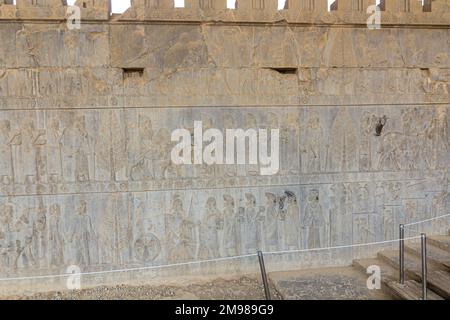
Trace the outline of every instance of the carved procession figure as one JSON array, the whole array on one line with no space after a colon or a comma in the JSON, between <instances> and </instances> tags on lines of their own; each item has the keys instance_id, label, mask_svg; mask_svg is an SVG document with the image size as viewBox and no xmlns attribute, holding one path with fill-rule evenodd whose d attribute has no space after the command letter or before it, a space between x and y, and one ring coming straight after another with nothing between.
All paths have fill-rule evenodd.
<instances>
[{"instance_id":1,"label":"carved procession figure","mask_svg":"<svg viewBox=\"0 0 450 320\"><path fill-rule=\"evenodd\" d=\"M254 195L247 193L245 195L246 201L245 206L244 213L245 247L245 253L253 253L257 251L260 247L261 231L261 222L264 218L260 215L264 208L258 208L256 205L256 199Z\"/></svg>"},{"instance_id":2,"label":"carved procession figure","mask_svg":"<svg viewBox=\"0 0 450 320\"><path fill-rule=\"evenodd\" d=\"M287 196L287 207L285 217L285 244L288 249L299 249L300 223L300 210L297 201L297 197L293 192L289 191L285 191L285 195Z\"/></svg>"},{"instance_id":3,"label":"carved procession figure","mask_svg":"<svg viewBox=\"0 0 450 320\"><path fill-rule=\"evenodd\" d=\"M43 203L40 203L36 211L36 216L33 222L33 248L34 256L40 266L46 266L47 244L48 231L47 226L47 209Z\"/></svg>"},{"instance_id":4,"label":"carved procession figure","mask_svg":"<svg viewBox=\"0 0 450 320\"><path fill-rule=\"evenodd\" d=\"M256 130L260 127L258 127L257 119L255 115L251 113L247 113L245 117L244 131L245 130L253 129ZM259 175L260 170L258 164L249 164L241 165L238 166L245 167L245 175L248 176L255 176ZM270 143L270 141L267 142Z\"/></svg>"},{"instance_id":5,"label":"carved procession figure","mask_svg":"<svg viewBox=\"0 0 450 320\"><path fill-rule=\"evenodd\" d=\"M32 208L25 208L19 218L16 222L14 226L15 238L15 249L16 254L14 264L14 269L21 268L27 268L36 266L36 261L33 252L33 228L31 219L30 215Z\"/></svg>"},{"instance_id":6,"label":"carved procession figure","mask_svg":"<svg viewBox=\"0 0 450 320\"><path fill-rule=\"evenodd\" d=\"M153 138L154 133L151 119L144 115L139 115L138 124L138 137L134 147L135 149L135 163L130 170L131 179L134 181L150 180L154 178L154 167L153 160L151 154Z\"/></svg>"},{"instance_id":7,"label":"carved procession figure","mask_svg":"<svg viewBox=\"0 0 450 320\"><path fill-rule=\"evenodd\" d=\"M61 124L57 117L52 117L48 123L46 137L47 143L46 147L47 153L47 165L48 183L57 183L61 181L63 172L62 154L61 137L62 139L63 129L61 128Z\"/></svg>"},{"instance_id":8,"label":"carved procession figure","mask_svg":"<svg viewBox=\"0 0 450 320\"><path fill-rule=\"evenodd\" d=\"M232 115L230 114L225 114L223 120L224 133L228 129L233 129L237 128L236 122ZM235 177L237 174L237 166L234 164L225 164L221 166L224 167L224 175L227 177Z\"/></svg>"},{"instance_id":9,"label":"carved procession figure","mask_svg":"<svg viewBox=\"0 0 450 320\"><path fill-rule=\"evenodd\" d=\"M0 270L4 269L7 270L13 267L14 260L13 253L14 248L12 241L12 233L14 213L14 209L13 204L5 203L0 206Z\"/></svg>"},{"instance_id":10,"label":"carved procession figure","mask_svg":"<svg viewBox=\"0 0 450 320\"><path fill-rule=\"evenodd\" d=\"M351 231L352 233L352 217L354 204L353 195L351 184L346 184L342 183L338 184L332 185L330 189L332 195L331 198L332 209L331 207L330 223L333 227L331 231L331 238L330 240L332 245L344 245L351 244L352 238Z\"/></svg>"},{"instance_id":11,"label":"carved procession figure","mask_svg":"<svg viewBox=\"0 0 450 320\"><path fill-rule=\"evenodd\" d=\"M14 146L14 170L17 177L16 181L20 181L22 183L33 184L40 180L45 173L45 157L42 148L46 144L45 135L45 130L39 130L35 128L34 120L26 118L21 124L21 132L13 137L11 141L11 145Z\"/></svg>"},{"instance_id":12,"label":"carved procession figure","mask_svg":"<svg viewBox=\"0 0 450 320\"><path fill-rule=\"evenodd\" d=\"M64 242L63 235L60 224L61 212L61 208L59 204L51 204L49 211L48 234L49 234L48 239L49 265L52 266L60 266L64 264Z\"/></svg>"},{"instance_id":13,"label":"carved procession figure","mask_svg":"<svg viewBox=\"0 0 450 320\"><path fill-rule=\"evenodd\" d=\"M14 175L13 168L13 162L11 144L10 144L12 136L11 129L11 124L9 120L0 120L0 154L2 155L2 159L0 162L0 184L7 185L12 184Z\"/></svg>"},{"instance_id":14,"label":"carved procession figure","mask_svg":"<svg viewBox=\"0 0 450 320\"><path fill-rule=\"evenodd\" d=\"M223 220L224 220L223 241L223 252L225 256L230 256L237 255L239 251L238 223L238 220L236 211L235 202L232 196L228 195L223 196L224 201Z\"/></svg>"},{"instance_id":15,"label":"carved procession figure","mask_svg":"<svg viewBox=\"0 0 450 320\"><path fill-rule=\"evenodd\" d=\"M307 248L311 249L314 248L318 248L322 246L321 235L325 230L326 225L326 221L323 212L321 204L320 206L319 191L315 189L310 191L307 200L304 219L302 224L304 229L306 230Z\"/></svg>"},{"instance_id":16,"label":"carved procession figure","mask_svg":"<svg viewBox=\"0 0 450 320\"><path fill-rule=\"evenodd\" d=\"M276 195L272 193L266 193L266 216L265 223L266 243L266 247L270 250L275 250L278 248L279 240L279 230L280 212L279 204L278 199Z\"/></svg>"},{"instance_id":17,"label":"carved procession figure","mask_svg":"<svg viewBox=\"0 0 450 320\"><path fill-rule=\"evenodd\" d=\"M305 137L305 142L303 150L303 155L304 153L302 164L304 167L304 173L316 173L322 171L322 161L323 131L318 113L312 112L309 116L304 137Z\"/></svg>"},{"instance_id":18,"label":"carved procession figure","mask_svg":"<svg viewBox=\"0 0 450 320\"><path fill-rule=\"evenodd\" d=\"M63 148L64 180L67 182L87 182L91 180L90 163L92 155L91 148L92 142L92 138L88 132L86 126L85 116L76 116L73 122L69 127L65 128L61 139Z\"/></svg>"},{"instance_id":19,"label":"carved procession figure","mask_svg":"<svg viewBox=\"0 0 450 320\"><path fill-rule=\"evenodd\" d=\"M370 171L372 168L372 147L373 143L372 140L374 136L375 132L375 128L377 123L376 115L369 112L364 112L364 113L361 119L360 130L360 142L359 163L359 167L361 171Z\"/></svg>"},{"instance_id":20,"label":"carved procession figure","mask_svg":"<svg viewBox=\"0 0 450 320\"><path fill-rule=\"evenodd\" d=\"M203 259L215 258L220 256L219 247L219 230L223 230L224 221L219 210L218 211L216 200L214 197L209 197L207 201L204 216L202 221L200 225L200 244L199 242L200 247L199 256Z\"/></svg>"},{"instance_id":21,"label":"carved procession figure","mask_svg":"<svg viewBox=\"0 0 450 320\"><path fill-rule=\"evenodd\" d=\"M347 108L340 108L333 122L330 133L329 153L327 158L328 164L328 169L333 172L340 172L357 170L357 142L356 131L354 126L354 122L351 117Z\"/></svg>"},{"instance_id":22,"label":"carved procession figure","mask_svg":"<svg viewBox=\"0 0 450 320\"><path fill-rule=\"evenodd\" d=\"M169 262L173 263L191 261L195 255L196 246L194 230L194 225L192 221L184 216L185 215L182 201L178 195L175 195L172 200L171 207L165 218L166 239L167 249L167 258Z\"/></svg>"},{"instance_id":23,"label":"carved procession figure","mask_svg":"<svg viewBox=\"0 0 450 320\"><path fill-rule=\"evenodd\" d=\"M432 164L433 168L440 169L448 168L450 158L449 153L448 123L446 107L441 107L437 109L436 118L432 120L432 122L426 132L427 136L431 141L431 146Z\"/></svg>"},{"instance_id":24,"label":"carved procession figure","mask_svg":"<svg viewBox=\"0 0 450 320\"><path fill-rule=\"evenodd\" d=\"M92 221L87 211L87 204L84 200L80 202L79 206L76 210L76 217L72 223L72 227L71 231L69 235L69 240L75 253L75 261L78 265L83 266L89 266L92 261L93 248L97 242L97 238L95 230L93 226Z\"/></svg>"}]
</instances>

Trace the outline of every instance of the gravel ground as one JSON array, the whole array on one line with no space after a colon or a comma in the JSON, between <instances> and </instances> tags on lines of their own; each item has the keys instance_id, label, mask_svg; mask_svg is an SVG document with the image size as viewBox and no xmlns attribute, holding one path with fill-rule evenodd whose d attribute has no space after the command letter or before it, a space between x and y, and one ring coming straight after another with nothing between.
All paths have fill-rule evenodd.
<instances>
[{"instance_id":1,"label":"gravel ground","mask_svg":"<svg viewBox=\"0 0 450 320\"><path fill-rule=\"evenodd\" d=\"M243 299L256 300L264 300L264 292L261 281L258 279L247 277L243 277L235 280L227 280L219 279L212 281L201 283L197 283L184 286L132 286L124 285L90 288L77 291L68 291L41 293L28 296L15 296L3 297L3 299L26 300L175 300L179 299L194 300L239 300ZM274 299L281 299L277 291L272 287L271 292Z\"/></svg>"}]
</instances>

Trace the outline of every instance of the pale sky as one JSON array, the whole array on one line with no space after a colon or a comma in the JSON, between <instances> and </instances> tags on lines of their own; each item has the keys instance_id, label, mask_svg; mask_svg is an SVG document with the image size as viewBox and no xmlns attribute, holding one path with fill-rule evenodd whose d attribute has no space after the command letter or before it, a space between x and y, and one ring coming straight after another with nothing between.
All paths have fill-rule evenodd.
<instances>
[{"instance_id":1,"label":"pale sky","mask_svg":"<svg viewBox=\"0 0 450 320\"><path fill-rule=\"evenodd\" d=\"M126 9L130 7L130 0L112 0L112 13L122 13L127 10ZM72 5L74 4L76 0L67 0L68 5Z\"/></svg>"},{"instance_id":2,"label":"pale sky","mask_svg":"<svg viewBox=\"0 0 450 320\"><path fill-rule=\"evenodd\" d=\"M130 0L112 0L112 13L122 13L126 11L130 6Z\"/></svg>"},{"instance_id":3,"label":"pale sky","mask_svg":"<svg viewBox=\"0 0 450 320\"><path fill-rule=\"evenodd\" d=\"M111 0L112 2L112 13L122 13L126 11L130 6L130 0ZM234 8L236 0L227 0L227 8L231 8L230 9ZM184 5L184 0L174 0L175 2L175 7L183 7ZM284 4L286 0L278 0L278 9L280 10L284 8ZM76 0L67 0L68 5L72 5L74 4ZM328 8L335 1L333 0L328 0ZM376 0L376 4L380 4L380 0ZM422 6L424 1L424 0L417 0L422 2Z\"/></svg>"}]
</instances>

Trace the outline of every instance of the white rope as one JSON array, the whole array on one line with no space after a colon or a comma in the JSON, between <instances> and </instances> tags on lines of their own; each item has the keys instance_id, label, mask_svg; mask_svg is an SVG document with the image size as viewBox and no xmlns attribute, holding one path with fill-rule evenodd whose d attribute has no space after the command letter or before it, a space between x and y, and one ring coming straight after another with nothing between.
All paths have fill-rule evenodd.
<instances>
[{"instance_id":1,"label":"white rope","mask_svg":"<svg viewBox=\"0 0 450 320\"><path fill-rule=\"evenodd\" d=\"M366 246L396 242L398 242L402 239L397 239L393 240L388 240L384 241L367 243L342 246L327 247L323 248L307 249L292 250L286 251L282 251L264 252L264 254L272 255L279 254L293 253L306 252L319 251L330 250L348 248ZM411 240L420 239L421 237L422 236L418 236L414 237L405 238L402 240Z\"/></svg>"},{"instance_id":2,"label":"white rope","mask_svg":"<svg viewBox=\"0 0 450 320\"><path fill-rule=\"evenodd\" d=\"M183 266L206 263L239 259L249 257L257 256L257 254L246 254L248 255L243 255L228 257L205 260L200 260L191 262L154 266L140 267L136 268L120 269L104 271L100 271L80 273L71 273L52 275L22 277L6 278L0 278L0 282L26 280L45 279L67 277L75 275L79 276L86 275L95 275L126 272L131 271L141 271ZM309 249L305 249L282 251L264 252L264 254L270 255L274 255L292 253L309 252L331 250L357 247L391 243L400 241L400 239L393 240L388 240L384 241L350 245L342 246L328 247ZM444 215L404 225L405 227L427 222L450 216L450 214ZM403 240L410 240L421 239L420 235L415 237L404 238Z\"/></svg>"},{"instance_id":3,"label":"white rope","mask_svg":"<svg viewBox=\"0 0 450 320\"><path fill-rule=\"evenodd\" d=\"M156 269L161 269L171 267L176 267L197 264L229 260L239 259L249 257L257 256L257 254L247 254L249 255L244 255L228 257L220 258L205 260L201 260L189 262L173 264L154 266L141 267L124 269L119 269L104 271L100 271L80 273L70 273L53 275L35 276L24 277L6 278L0 278L0 282L4 281L21 280L43 279L54 278L66 277L71 276L96 275L103 274L118 273L132 271L140 271Z\"/></svg>"},{"instance_id":4,"label":"white rope","mask_svg":"<svg viewBox=\"0 0 450 320\"><path fill-rule=\"evenodd\" d=\"M446 217L450 216L450 214L446 214L446 215L439 216L424 220L411 223L405 224L404 223L404 227L406 227L416 225L427 222L440 219L444 217Z\"/></svg>"},{"instance_id":5,"label":"white rope","mask_svg":"<svg viewBox=\"0 0 450 320\"><path fill-rule=\"evenodd\" d=\"M98 275L103 274L118 273L132 271L140 271L158 269L191 265L212 262L232 260L244 258L257 256L257 254L246 254L248 255L243 255L228 257L205 260L201 260L197 261L173 264L164 265L156 266L151 266L134 268L110 270L106 271L100 271L80 273L69 273L53 275L35 276L24 277L4 278L0 278L0 282L10 281L29 280L41 279L58 278L73 276ZM358 244L343 246L329 247L310 249L294 250L286 251L268 252L264 252L264 254L280 254L301 252L318 251L322 251L336 249L347 248L380 244L390 243L397 242L401 239L396 239L394 240L389 240L385 241L368 243ZM420 239L422 237L418 236L417 237L405 238L404 240Z\"/></svg>"}]
</instances>

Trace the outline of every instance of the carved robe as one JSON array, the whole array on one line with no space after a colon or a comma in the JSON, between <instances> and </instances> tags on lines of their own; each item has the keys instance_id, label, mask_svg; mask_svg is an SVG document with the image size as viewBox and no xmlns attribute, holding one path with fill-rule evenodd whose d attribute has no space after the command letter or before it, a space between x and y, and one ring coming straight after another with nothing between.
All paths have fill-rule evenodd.
<instances>
[{"instance_id":1,"label":"carved robe","mask_svg":"<svg viewBox=\"0 0 450 320\"><path fill-rule=\"evenodd\" d=\"M299 206L294 202L288 204L285 223L286 227L286 245L289 247L298 247L299 243L299 227L300 229Z\"/></svg>"}]
</instances>

